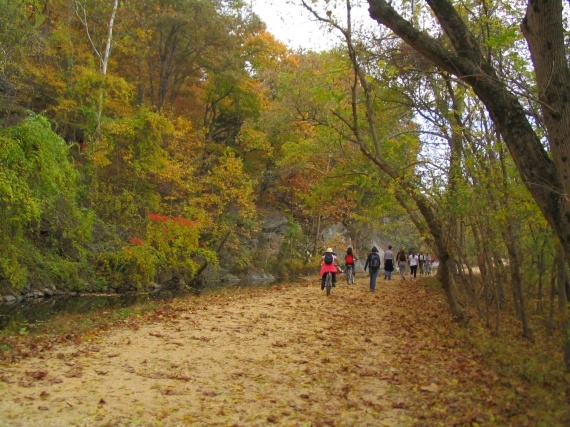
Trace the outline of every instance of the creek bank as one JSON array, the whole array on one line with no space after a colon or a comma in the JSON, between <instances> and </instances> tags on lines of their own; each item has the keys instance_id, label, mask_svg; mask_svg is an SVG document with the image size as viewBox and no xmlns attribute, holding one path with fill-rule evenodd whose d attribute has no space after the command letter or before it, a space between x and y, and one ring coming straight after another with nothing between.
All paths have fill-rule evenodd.
<instances>
[{"instance_id":1,"label":"creek bank","mask_svg":"<svg viewBox=\"0 0 570 427\"><path fill-rule=\"evenodd\" d=\"M188 286L184 280L180 279L175 280L171 279L161 283L153 283L148 286L148 291L138 291L131 289L124 292L82 292L59 289L54 285L36 287L32 287L28 284L19 292L11 288L7 287L0 291L0 305L9 305L58 297L64 298L69 297L96 296L118 296L132 294L154 294L158 292L179 292L200 293L208 289L215 289L223 287L239 285L266 285L276 282L277 278L270 274L261 270L249 270L242 276L235 275L225 270L219 270L215 273L210 273L202 282L202 286L196 288Z\"/></svg>"},{"instance_id":2,"label":"creek bank","mask_svg":"<svg viewBox=\"0 0 570 427\"><path fill-rule=\"evenodd\" d=\"M186 286L171 287L169 288L154 284L148 292L108 293L51 292L47 295L37 291L21 298L15 298L0 305L0 331L6 330L31 332L44 323L48 322L56 316L65 313L88 313L98 310L118 310L131 307L140 304L168 302L206 293L217 292L224 289L240 286L254 287L272 285L276 280L273 276L265 274L250 274L244 279L227 273L218 280L206 283L200 288L193 288Z\"/></svg>"}]
</instances>

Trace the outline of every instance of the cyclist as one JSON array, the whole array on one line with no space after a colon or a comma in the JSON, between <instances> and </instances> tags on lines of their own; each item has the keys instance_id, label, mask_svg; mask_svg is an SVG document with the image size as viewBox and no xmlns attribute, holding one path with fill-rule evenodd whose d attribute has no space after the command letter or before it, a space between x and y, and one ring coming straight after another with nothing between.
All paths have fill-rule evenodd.
<instances>
[{"instance_id":1,"label":"cyclist","mask_svg":"<svg viewBox=\"0 0 570 427\"><path fill-rule=\"evenodd\" d=\"M347 283L350 279L354 280L355 270L355 261L356 259L353 253L353 251L352 247L348 247L346 252L345 259L345 271L347 279Z\"/></svg>"},{"instance_id":2,"label":"cyclist","mask_svg":"<svg viewBox=\"0 0 570 427\"><path fill-rule=\"evenodd\" d=\"M337 257L332 248L328 247L326 251L322 258L321 263L320 274L322 278L321 285L321 290L323 290L325 286L326 276L328 272L332 273L332 286L334 287L336 284L336 279L338 262Z\"/></svg>"}]
</instances>

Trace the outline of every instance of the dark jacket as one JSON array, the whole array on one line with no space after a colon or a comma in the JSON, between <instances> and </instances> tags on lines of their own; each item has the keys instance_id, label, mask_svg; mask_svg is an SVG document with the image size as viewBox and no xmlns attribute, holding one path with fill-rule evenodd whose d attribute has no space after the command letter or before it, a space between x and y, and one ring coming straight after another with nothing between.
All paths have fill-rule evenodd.
<instances>
[{"instance_id":1,"label":"dark jacket","mask_svg":"<svg viewBox=\"0 0 570 427\"><path fill-rule=\"evenodd\" d=\"M371 262L372 255L375 254L377 255L381 265L381 260L378 249L374 246L371 251L371 253L369 253L365 264L364 269L366 271ZM380 268L380 264L377 269L376 267L375 270L379 269Z\"/></svg>"}]
</instances>

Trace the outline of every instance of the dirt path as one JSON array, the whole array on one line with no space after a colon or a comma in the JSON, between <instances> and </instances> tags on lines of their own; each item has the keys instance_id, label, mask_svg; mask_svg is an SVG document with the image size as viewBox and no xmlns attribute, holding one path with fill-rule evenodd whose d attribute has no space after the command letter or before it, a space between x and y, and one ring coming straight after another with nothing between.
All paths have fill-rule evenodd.
<instances>
[{"instance_id":1,"label":"dirt path","mask_svg":"<svg viewBox=\"0 0 570 427\"><path fill-rule=\"evenodd\" d=\"M402 402L394 379L398 374L393 358L394 337L390 335L387 308L397 296L398 281L382 282L376 293L369 292L367 278L361 276L353 286L338 285L328 299L319 288L315 277L301 285L235 290L174 303L149 320L132 320L122 328L115 328L101 336L85 337L79 344L61 344L41 353L42 357L25 359L15 364L0 365L0 426L258 426L271 424L293 426L405 426L413 423Z\"/></svg>"}]
</instances>

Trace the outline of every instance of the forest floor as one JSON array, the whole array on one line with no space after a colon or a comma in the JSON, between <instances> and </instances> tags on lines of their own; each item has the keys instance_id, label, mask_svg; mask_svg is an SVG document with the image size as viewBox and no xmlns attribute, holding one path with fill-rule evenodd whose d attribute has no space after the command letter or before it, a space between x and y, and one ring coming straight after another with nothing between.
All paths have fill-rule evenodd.
<instances>
[{"instance_id":1,"label":"forest floor","mask_svg":"<svg viewBox=\"0 0 570 427\"><path fill-rule=\"evenodd\" d=\"M0 337L0 348L5 349L0 366L0 426L269 426L387 426L564 425L568 420L566 389L549 392L553 384L538 384L545 395L537 396L534 388L515 377L506 377L473 352L458 326L451 322L447 305L433 278L384 281L381 276L375 293L368 291L368 278L360 274L355 285L347 286L342 277L329 298L320 289L318 277L308 278L297 284L236 288L176 301L149 309L97 314L101 321L94 327L80 329L80 321L67 319L68 332L21 337ZM556 399L563 401L553 409L542 406Z\"/></svg>"}]
</instances>

